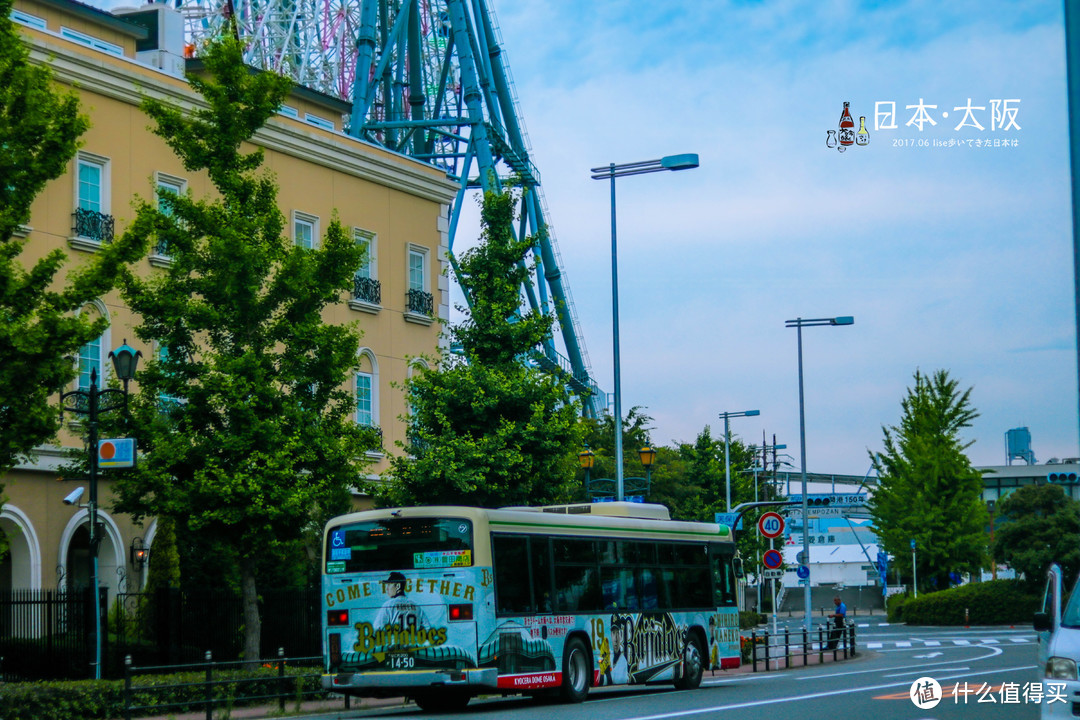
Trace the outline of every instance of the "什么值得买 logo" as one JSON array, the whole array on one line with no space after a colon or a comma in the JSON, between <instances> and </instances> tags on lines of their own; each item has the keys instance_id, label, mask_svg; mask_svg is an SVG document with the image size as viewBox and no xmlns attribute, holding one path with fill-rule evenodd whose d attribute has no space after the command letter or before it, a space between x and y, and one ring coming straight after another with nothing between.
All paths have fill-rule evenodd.
<instances>
[{"instance_id":1,"label":"\u4ec0\u4e48\u503c\u5f97\u4e70 logo","mask_svg":"<svg viewBox=\"0 0 1080 720\"><path fill-rule=\"evenodd\" d=\"M869 133L866 127L866 116L860 116L859 126L857 130L852 116L850 112L850 102L846 101L843 104L843 110L839 121L837 130L828 130L826 144L827 148L835 148L840 152L845 152L850 146L868 146L870 139Z\"/></svg>"}]
</instances>

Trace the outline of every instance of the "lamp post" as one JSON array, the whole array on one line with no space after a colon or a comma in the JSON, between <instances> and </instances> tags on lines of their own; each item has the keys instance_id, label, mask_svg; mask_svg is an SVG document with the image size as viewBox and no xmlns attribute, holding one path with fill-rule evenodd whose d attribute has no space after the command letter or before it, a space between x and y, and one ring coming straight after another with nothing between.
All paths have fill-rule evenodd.
<instances>
[{"instance_id":1,"label":"lamp post","mask_svg":"<svg viewBox=\"0 0 1080 720\"><path fill-rule=\"evenodd\" d=\"M994 537L994 513L996 505L995 500L986 500L986 504L989 516L989 529L990 551L990 558L992 569L992 579L997 580L997 573L996 562L993 551Z\"/></svg>"},{"instance_id":2,"label":"lamp post","mask_svg":"<svg viewBox=\"0 0 1080 720\"><path fill-rule=\"evenodd\" d=\"M651 468L654 464L657 452L653 447L648 446L638 449L639 459L644 468L646 473L645 482L645 495L648 496L651 488Z\"/></svg>"},{"instance_id":3,"label":"lamp post","mask_svg":"<svg viewBox=\"0 0 1080 720\"><path fill-rule=\"evenodd\" d=\"M666 171L674 171L696 168L699 164L698 155L693 153L668 156L655 160L618 164L612 163L605 167L597 167L590 170L592 179L610 179L611 211L612 300L613 330L613 353L616 477L616 501L622 501L624 496L622 441L621 388L617 257L616 226L616 205L615 178Z\"/></svg>"},{"instance_id":4,"label":"lamp post","mask_svg":"<svg viewBox=\"0 0 1080 720\"><path fill-rule=\"evenodd\" d=\"M808 503L804 399L802 336L802 327L833 326L845 326L854 324L854 316L838 316L840 317L807 319L799 318L785 322L785 328L797 328L799 402L801 465L803 551L802 552L803 562L808 565L810 557L809 550ZM811 632L811 602L810 581L808 576L804 581L804 622L807 633Z\"/></svg>"},{"instance_id":5,"label":"lamp post","mask_svg":"<svg viewBox=\"0 0 1080 720\"><path fill-rule=\"evenodd\" d=\"M98 447L97 426L99 414L126 406L129 381L133 378L141 354L126 344L126 339L122 346L108 354L114 365L116 377L123 382L123 390L98 388L97 368L91 368L89 389L85 390L74 390L61 394L61 410L87 416L88 426L89 482L89 499L87 505L89 520L89 541L92 587L94 602L94 639L95 653L93 667L93 679L100 679L102 658L101 615L98 564L98 547L100 540L97 524L98 496Z\"/></svg>"},{"instance_id":6,"label":"lamp post","mask_svg":"<svg viewBox=\"0 0 1080 720\"><path fill-rule=\"evenodd\" d=\"M749 417L761 415L759 410L747 410L749 411L727 412L720 412L718 416L724 419L725 429L725 469L726 491L726 499L725 512L731 512L730 459L730 432L729 419L732 417Z\"/></svg>"}]
</instances>

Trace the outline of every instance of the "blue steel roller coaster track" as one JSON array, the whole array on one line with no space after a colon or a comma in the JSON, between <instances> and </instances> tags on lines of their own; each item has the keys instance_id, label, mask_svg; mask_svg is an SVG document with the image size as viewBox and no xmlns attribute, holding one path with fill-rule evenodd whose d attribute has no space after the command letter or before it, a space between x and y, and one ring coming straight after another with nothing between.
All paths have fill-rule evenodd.
<instances>
[{"instance_id":1,"label":"blue steel roller coaster track","mask_svg":"<svg viewBox=\"0 0 1080 720\"><path fill-rule=\"evenodd\" d=\"M550 230L539 175L531 159L527 137L519 117L513 81L503 55L498 27L486 0L172 0L184 16L189 41L196 42L224 31L227 15L234 14L250 65L284 73L303 85L349 101L353 108L347 126L351 135L437 166L460 186L449 221L450 261L456 272L454 242L464 201L474 192L519 188L519 237L532 236L535 270L523 288L523 305L555 316L554 331L531 360L559 377L582 399L585 414L596 418L606 408L606 396L594 381L555 239Z\"/></svg>"}]
</instances>

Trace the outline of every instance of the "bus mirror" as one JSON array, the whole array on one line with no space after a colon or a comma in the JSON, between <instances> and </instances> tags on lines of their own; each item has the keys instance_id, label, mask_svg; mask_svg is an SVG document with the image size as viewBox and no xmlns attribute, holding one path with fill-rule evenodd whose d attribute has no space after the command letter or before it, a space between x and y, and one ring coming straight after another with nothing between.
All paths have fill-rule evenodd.
<instances>
[{"instance_id":1,"label":"bus mirror","mask_svg":"<svg viewBox=\"0 0 1080 720\"><path fill-rule=\"evenodd\" d=\"M735 577L740 579L744 577L744 572L742 559L739 557L735 557L733 560L733 568Z\"/></svg>"}]
</instances>

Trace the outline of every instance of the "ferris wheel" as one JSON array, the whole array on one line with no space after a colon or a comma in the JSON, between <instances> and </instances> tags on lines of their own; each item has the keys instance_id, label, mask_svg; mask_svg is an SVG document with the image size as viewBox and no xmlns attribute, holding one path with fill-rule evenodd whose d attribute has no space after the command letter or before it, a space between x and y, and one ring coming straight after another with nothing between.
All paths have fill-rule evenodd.
<instances>
[{"instance_id":1,"label":"ferris wheel","mask_svg":"<svg viewBox=\"0 0 1080 720\"><path fill-rule=\"evenodd\" d=\"M587 355L555 239L546 219L548 213L526 135L518 113L514 86L501 52L501 36L486 0L173 0L184 18L187 41L195 45L232 30L228 18L235 16L236 30L244 44L247 64L283 74L303 85L350 102L354 108L346 123L349 134L435 165L461 184L450 214L450 253L464 196L472 191L520 186L520 233L535 238L534 259L538 268L522 291L526 304L556 317L555 333L535 362L562 377L583 400L587 415L598 416L604 409L606 396L592 379Z\"/></svg>"}]
</instances>

